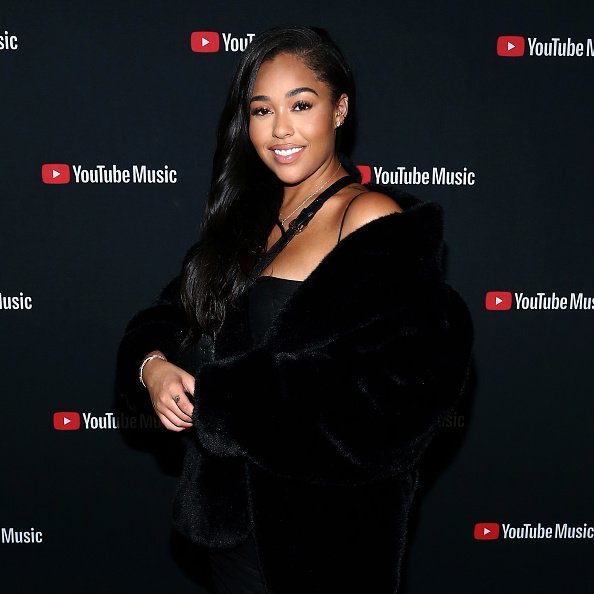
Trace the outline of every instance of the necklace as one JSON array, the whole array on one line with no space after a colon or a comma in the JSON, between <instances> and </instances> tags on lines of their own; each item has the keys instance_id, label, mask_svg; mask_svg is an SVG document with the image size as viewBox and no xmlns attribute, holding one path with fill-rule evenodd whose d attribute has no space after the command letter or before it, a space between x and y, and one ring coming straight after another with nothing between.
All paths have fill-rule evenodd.
<instances>
[{"instance_id":1,"label":"necklace","mask_svg":"<svg viewBox=\"0 0 594 594\"><path fill-rule=\"evenodd\" d=\"M338 166L330 178L316 189L316 190L305 198L301 204L288 215L280 220L282 226L284 222L292 215L311 198L318 193L331 181L338 171L342 163L339 161Z\"/></svg>"}]
</instances>

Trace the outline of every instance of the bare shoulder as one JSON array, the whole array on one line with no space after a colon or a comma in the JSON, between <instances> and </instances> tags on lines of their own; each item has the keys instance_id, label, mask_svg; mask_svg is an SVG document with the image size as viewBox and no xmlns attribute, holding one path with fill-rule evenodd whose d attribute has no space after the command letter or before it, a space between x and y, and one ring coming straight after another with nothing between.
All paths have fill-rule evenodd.
<instances>
[{"instance_id":1,"label":"bare shoulder","mask_svg":"<svg viewBox=\"0 0 594 594\"><path fill-rule=\"evenodd\" d=\"M395 213L404 212L399 204L392 198L384 193L372 191L365 191L357 196L349 202L344 216L341 240L347 235L366 224L378 218Z\"/></svg>"}]
</instances>

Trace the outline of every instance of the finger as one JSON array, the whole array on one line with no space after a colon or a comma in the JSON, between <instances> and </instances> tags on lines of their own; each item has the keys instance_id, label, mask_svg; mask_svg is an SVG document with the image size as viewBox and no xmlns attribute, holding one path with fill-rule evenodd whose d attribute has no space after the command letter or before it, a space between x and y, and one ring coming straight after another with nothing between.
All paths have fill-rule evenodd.
<instances>
[{"instance_id":1,"label":"finger","mask_svg":"<svg viewBox=\"0 0 594 594\"><path fill-rule=\"evenodd\" d=\"M190 394L194 395L195 389L195 377L185 371L182 375L182 383L185 391L190 393Z\"/></svg>"},{"instance_id":2,"label":"finger","mask_svg":"<svg viewBox=\"0 0 594 594\"><path fill-rule=\"evenodd\" d=\"M180 410L175 402L172 400L171 404L163 408L162 413L166 415L168 419L176 425L181 426L192 426L191 416L188 421L188 416Z\"/></svg>"},{"instance_id":3,"label":"finger","mask_svg":"<svg viewBox=\"0 0 594 594\"><path fill-rule=\"evenodd\" d=\"M153 407L158 415L162 415L175 425L187 428L192 426L191 417L188 418L177 406L172 396L166 395L164 401L160 399L153 401Z\"/></svg>"},{"instance_id":4,"label":"finger","mask_svg":"<svg viewBox=\"0 0 594 594\"><path fill-rule=\"evenodd\" d=\"M174 402L177 406L179 410L179 415L181 419L186 420L192 420L193 408L194 408L192 404L189 400L185 393L176 394L172 397Z\"/></svg>"},{"instance_id":5,"label":"finger","mask_svg":"<svg viewBox=\"0 0 594 594\"><path fill-rule=\"evenodd\" d=\"M194 377L180 369L181 375L181 381L179 378L167 386L167 391L170 395L169 397L173 399L179 410L180 419L188 420L192 420L193 406L186 393L191 389L193 390L194 382Z\"/></svg>"},{"instance_id":6,"label":"finger","mask_svg":"<svg viewBox=\"0 0 594 594\"><path fill-rule=\"evenodd\" d=\"M171 409L166 408L160 412L165 417L166 417L169 422L175 426L181 428L187 428L192 427L192 423L184 420L179 417L176 412Z\"/></svg>"},{"instance_id":7,"label":"finger","mask_svg":"<svg viewBox=\"0 0 594 594\"><path fill-rule=\"evenodd\" d=\"M183 431L187 429L183 427L179 427L174 424L162 414L158 413L158 416L161 422L166 429L177 432Z\"/></svg>"}]
</instances>

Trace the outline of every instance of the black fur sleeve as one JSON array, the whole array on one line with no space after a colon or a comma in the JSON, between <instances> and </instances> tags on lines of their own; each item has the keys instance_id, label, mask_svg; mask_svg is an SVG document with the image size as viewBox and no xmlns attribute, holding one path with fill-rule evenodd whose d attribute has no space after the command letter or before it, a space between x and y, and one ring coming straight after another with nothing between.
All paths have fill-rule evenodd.
<instances>
[{"instance_id":1,"label":"black fur sleeve","mask_svg":"<svg viewBox=\"0 0 594 594\"><path fill-rule=\"evenodd\" d=\"M152 409L148 393L139 380L138 371L144 357L153 350L161 350L169 361L175 362L178 355L180 343L187 328L186 316L180 298L179 276L175 276L166 286L152 305L134 315L127 325L121 342L118 349L116 371L116 390L124 405L132 412L145 412Z\"/></svg>"},{"instance_id":2,"label":"black fur sleeve","mask_svg":"<svg viewBox=\"0 0 594 594\"><path fill-rule=\"evenodd\" d=\"M264 345L237 357L230 357L203 366L198 372L195 393L194 428L203 446L213 454L223 457L244 456L261 467L277 475L320 484L358 484L377 481L406 470L415 464L437 429L440 419L449 413L458 400L466 382L473 339L473 328L468 308L460 296L448 285L443 283L429 291L416 293L394 306L390 311L329 342L296 352L273 352Z\"/></svg>"}]
</instances>

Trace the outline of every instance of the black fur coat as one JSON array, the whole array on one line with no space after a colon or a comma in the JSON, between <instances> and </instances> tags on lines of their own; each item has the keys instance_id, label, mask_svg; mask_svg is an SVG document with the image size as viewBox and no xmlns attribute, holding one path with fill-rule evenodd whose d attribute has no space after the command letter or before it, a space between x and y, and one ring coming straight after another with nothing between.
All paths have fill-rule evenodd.
<instances>
[{"instance_id":1,"label":"black fur coat","mask_svg":"<svg viewBox=\"0 0 594 594\"><path fill-rule=\"evenodd\" d=\"M472 322L465 302L442 278L443 216L441 206L406 195L396 197L404 211L378 218L346 236L297 289L274 319L261 347L251 348L246 306L228 316L214 347L204 335L191 353L179 354L178 344L185 322L175 278L151 307L138 313L129 323L119 351L118 389L131 406L144 407L150 398L136 377L143 355L159 348L168 358L196 376L194 427L184 432L188 447L173 507L174 526L196 544L214 549L235 546L254 530L262 572L271 594L349 593L390 594L397 593L409 513L418 482L418 461L444 418L459 399L467 378L473 337Z\"/></svg>"}]
</instances>

